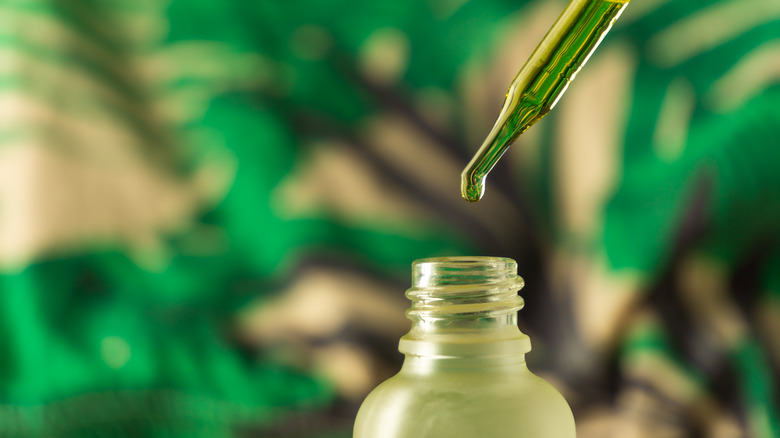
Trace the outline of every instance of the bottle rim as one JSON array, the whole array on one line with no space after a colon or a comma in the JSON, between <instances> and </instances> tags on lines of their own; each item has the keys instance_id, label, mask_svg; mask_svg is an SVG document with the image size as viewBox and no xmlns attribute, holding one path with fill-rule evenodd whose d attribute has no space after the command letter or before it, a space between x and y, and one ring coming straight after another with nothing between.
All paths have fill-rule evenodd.
<instances>
[{"instance_id":1,"label":"bottle rim","mask_svg":"<svg viewBox=\"0 0 780 438\"><path fill-rule=\"evenodd\" d=\"M405 294L413 303L406 315L411 319L441 319L464 318L469 319L515 313L523 307L523 300L517 293L524 285L524 280L517 273L517 263L511 258L479 256L461 256L457 257L439 257L416 260L412 266L412 285Z\"/></svg>"},{"instance_id":2,"label":"bottle rim","mask_svg":"<svg viewBox=\"0 0 780 438\"><path fill-rule=\"evenodd\" d=\"M438 257L419 259L412 263L412 288L419 288L436 287L452 285L464 286L469 285L489 285L500 282L508 282L515 287L514 281L518 280L522 283L517 289L523 288L522 278L517 275L517 263L512 259L504 257L480 256L458 256L454 257Z\"/></svg>"}]
</instances>

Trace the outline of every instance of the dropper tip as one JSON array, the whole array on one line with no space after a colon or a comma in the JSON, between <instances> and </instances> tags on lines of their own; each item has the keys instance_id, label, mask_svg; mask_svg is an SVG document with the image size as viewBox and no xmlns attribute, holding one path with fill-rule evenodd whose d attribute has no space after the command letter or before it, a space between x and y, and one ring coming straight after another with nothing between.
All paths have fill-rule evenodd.
<instances>
[{"instance_id":1,"label":"dropper tip","mask_svg":"<svg viewBox=\"0 0 780 438\"><path fill-rule=\"evenodd\" d=\"M484 178L472 177L464 173L461 178L461 196L467 201L471 203L478 202L483 197L485 189L484 184Z\"/></svg>"}]
</instances>

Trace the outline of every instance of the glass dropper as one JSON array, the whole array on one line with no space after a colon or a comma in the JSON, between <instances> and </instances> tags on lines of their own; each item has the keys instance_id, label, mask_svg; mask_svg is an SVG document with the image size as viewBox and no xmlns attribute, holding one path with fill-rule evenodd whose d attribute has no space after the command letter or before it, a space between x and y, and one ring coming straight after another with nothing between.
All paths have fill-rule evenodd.
<instances>
[{"instance_id":1,"label":"glass dropper","mask_svg":"<svg viewBox=\"0 0 780 438\"><path fill-rule=\"evenodd\" d=\"M502 109L494 126L477 152L461 174L461 194L468 202L477 202L482 198L485 189L484 184L487 175L515 139L537 121L546 115L555 105L577 73L586 62L628 3L628 0L571 0L567 6L510 84Z\"/></svg>"}]
</instances>

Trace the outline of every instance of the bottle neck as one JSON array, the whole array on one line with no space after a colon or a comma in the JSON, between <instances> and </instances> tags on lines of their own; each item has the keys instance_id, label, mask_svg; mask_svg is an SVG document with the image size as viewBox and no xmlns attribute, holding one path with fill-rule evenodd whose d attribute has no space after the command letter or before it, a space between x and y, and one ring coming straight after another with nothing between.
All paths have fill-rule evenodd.
<instances>
[{"instance_id":1,"label":"bottle neck","mask_svg":"<svg viewBox=\"0 0 780 438\"><path fill-rule=\"evenodd\" d=\"M407 356L407 363L414 364L428 363L451 364L458 366L472 362L486 365L492 363L496 365L524 362L524 354L530 350L530 339L517 328L517 311L525 304L517 292L525 283L517 274L517 265L512 259L489 257L452 257L417 260L413 264L413 277L412 286L405 295L413 302L406 315L412 322L412 329L401 339L399 350Z\"/></svg>"}]
</instances>

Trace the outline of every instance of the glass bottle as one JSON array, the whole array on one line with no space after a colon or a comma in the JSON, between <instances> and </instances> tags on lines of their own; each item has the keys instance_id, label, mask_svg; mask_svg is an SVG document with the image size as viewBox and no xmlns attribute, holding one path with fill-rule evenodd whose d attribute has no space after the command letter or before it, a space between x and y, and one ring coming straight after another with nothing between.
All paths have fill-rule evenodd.
<instances>
[{"instance_id":1,"label":"glass bottle","mask_svg":"<svg viewBox=\"0 0 780 438\"><path fill-rule=\"evenodd\" d=\"M528 370L524 354L531 350L530 339L517 328L517 312L524 304L517 292L525 283L517 274L517 263L512 259L489 257L447 257L416 260L412 265L413 283L406 295L413 302L406 315L412 320L412 328L400 341L399 349L406 357L399 373L381 384L369 394L359 410L354 429L354 438L575 438L573 414L564 398L549 384Z\"/></svg>"}]
</instances>

